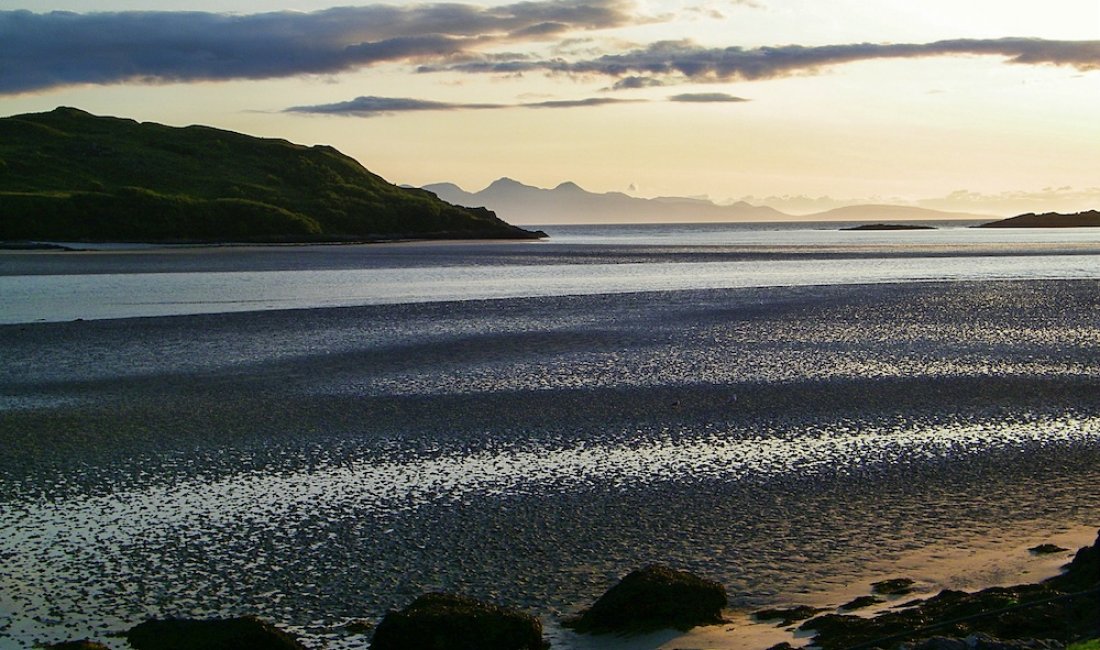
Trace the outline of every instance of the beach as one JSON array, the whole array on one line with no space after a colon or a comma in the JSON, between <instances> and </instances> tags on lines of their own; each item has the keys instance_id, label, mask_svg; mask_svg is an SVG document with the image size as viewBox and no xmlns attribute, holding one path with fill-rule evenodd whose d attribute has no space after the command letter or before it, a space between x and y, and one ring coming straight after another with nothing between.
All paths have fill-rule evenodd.
<instances>
[{"instance_id":1,"label":"beach","mask_svg":"<svg viewBox=\"0 0 1100 650\"><path fill-rule=\"evenodd\" d=\"M735 613L775 604L838 602L885 575L904 571L928 589L960 582L977 587L1056 571L1056 563L1018 555L1036 541L1091 542L1100 514L1092 487L1100 477L1099 282L1038 280L751 288L543 297L7 325L0 327L0 432L0 531L0 626L17 644L105 634L155 616L224 616L254 612L319 642L363 644L340 630L349 620L374 620L429 590L450 590L527 609L543 617L555 647L590 647L591 641L555 627L560 617L585 606L632 568L659 561L724 583ZM735 631L707 629L701 647L739 647ZM977 556L995 559L982 573Z\"/></svg>"}]
</instances>

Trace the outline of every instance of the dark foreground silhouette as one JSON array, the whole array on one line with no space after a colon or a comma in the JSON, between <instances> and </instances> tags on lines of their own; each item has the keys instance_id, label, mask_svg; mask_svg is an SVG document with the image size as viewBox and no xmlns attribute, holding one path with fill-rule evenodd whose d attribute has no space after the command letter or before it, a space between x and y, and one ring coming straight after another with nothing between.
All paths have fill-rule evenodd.
<instances>
[{"instance_id":1,"label":"dark foreground silhouette","mask_svg":"<svg viewBox=\"0 0 1100 650\"><path fill-rule=\"evenodd\" d=\"M777 620L783 628L805 619L799 629L814 633L813 644L825 650L870 648L924 650L1056 650L1071 642L1100 637L1100 534L1092 546L1079 549L1062 574L1039 583L987 589L971 593L947 590L925 600L911 600L871 618L842 614L827 614L811 618L823 610L802 606L756 612L757 620ZM434 593L421 596L403 610L389 612L375 629L370 646L376 650L543 650L550 646L543 640L541 623L535 616L518 610L452 594ZM723 586L692 574L653 564L626 576L591 607L566 623L581 633L635 633L661 628L689 629L694 626L722 623L721 611L727 602ZM304 647L291 635L254 616L229 619L145 621L124 634L135 650L176 650L187 649L297 650ZM899 577L874 583L874 593L884 596L907 594L912 581ZM85 639L46 646L54 650L97 650L106 647ZM841 610L856 609L879 599L869 595L842 606ZM358 626L348 633L365 633L370 626ZM773 650L791 648L785 642Z\"/></svg>"},{"instance_id":2,"label":"dark foreground silhouette","mask_svg":"<svg viewBox=\"0 0 1100 650\"><path fill-rule=\"evenodd\" d=\"M368 171L355 160L328 146L306 146L201 126L181 128L94 115L72 108L59 108L47 113L18 115L0 119L0 240L187 242L282 242L361 241L412 238L536 238L546 235L510 226L487 209L456 207L426 191L399 187Z\"/></svg>"},{"instance_id":3,"label":"dark foreground silhouette","mask_svg":"<svg viewBox=\"0 0 1100 650\"><path fill-rule=\"evenodd\" d=\"M1100 211L1093 210L1066 214L1053 212L1040 214L1030 213L976 226L980 228L1051 228L1074 227L1100 227Z\"/></svg>"}]
</instances>

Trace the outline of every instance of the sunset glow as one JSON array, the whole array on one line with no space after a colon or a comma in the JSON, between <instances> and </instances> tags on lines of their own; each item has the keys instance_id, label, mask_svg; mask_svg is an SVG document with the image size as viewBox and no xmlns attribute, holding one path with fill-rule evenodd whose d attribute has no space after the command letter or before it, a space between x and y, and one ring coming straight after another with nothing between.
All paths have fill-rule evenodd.
<instances>
[{"instance_id":1,"label":"sunset glow","mask_svg":"<svg viewBox=\"0 0 1100 650\"><path fill-rule=\"evenodd\" d=\"M340 8L321 0L208 2L126 1L88 2L0 0L0 115L45 111L64 104L96 113L178 125L197 123L305 143L330 143L395 183L418 185L447 181L475 191L504 175L543 188L570 180L593 192L623 191L642 196L707 196L719 202L740 199L804 212L845 202L887 201L947 209L1007 214L1049 204L1051 210L1084 210L1100 203L1100 5L1093 0L1061 0L1049 3L949 2L762 0L695 1L561 0L481 4L358 3Z\"/></svg>"}]
</instances>

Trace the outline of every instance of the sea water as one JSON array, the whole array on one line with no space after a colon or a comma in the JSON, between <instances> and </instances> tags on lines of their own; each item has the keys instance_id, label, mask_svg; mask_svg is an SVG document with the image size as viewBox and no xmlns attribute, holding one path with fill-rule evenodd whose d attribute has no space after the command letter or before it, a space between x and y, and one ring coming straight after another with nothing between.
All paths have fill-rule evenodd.
<instances>
[{"instance_id":1,"label":"sea water","mask_svg":"<svg viewBox=\"0 0 1100 650\"><path fill-rule=\"evenodd\" d=\"M0 323L32 322L462 300L700 289L935 281L1035 279L1083 279L1100 277L1100 229L974 229L950 221L935 230L847 232L834 223L788 224L692 224L549 227L546 242L410 243L391 245L149 249L145 246L119 251L117 245L84 252L14 253L0 254Z\"/></svg>"},{"instance_id":2,"label":"sea water","mask_svg":"<svg viewBox=\"0 0 1100 650\"><path fill-rule=\"evenodd\" d=\"M996 539L1026 540L1097 522L1096 480L1100 480L1100 413L1096 279L1100 276L1100 230L840 232L830 225L551 227L548 242L472 242L342 246L121 248L0 255L0 338L0 648L89 636L120 646L111 633L155 616L213 617L255 613L303 633L313 647L362 647L367 639L342 631L350 619L371 620L431 589L457 591L535 611L551 627L639 566L659 560L722 581L737 606L789 605L818 592L883 577L899 554L924 548L968 551ZM556 630L556 648L581 648L579 638ZM916 574L921 589L940 587Z\"/></svg>"}]
</instances>

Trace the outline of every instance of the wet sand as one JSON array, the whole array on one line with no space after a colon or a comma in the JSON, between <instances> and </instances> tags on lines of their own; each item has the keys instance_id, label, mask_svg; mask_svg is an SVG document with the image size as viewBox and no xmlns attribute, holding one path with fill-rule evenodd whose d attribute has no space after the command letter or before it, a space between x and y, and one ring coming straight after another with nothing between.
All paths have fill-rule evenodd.
<instances>
[{"instance_id":1,"label":"wet sand","mask_svg":"<svg viewBox=\"0 0 1100 650\"><path fill-rule=\"evenodd\" d=\"M663 561L723 581L738 612L775 604L830 602L901 571L932 586L954 574L977 588L1026 570L1026 580L1051 569L1028 558L967 576L983 553L1008 557L1031 541L1096 535L1100 505L1093 492L1100 470L1100 282L1038 281L748 289L520 299L1 326L0 335L0 632L19 643L103 634L153 616L258 613L318 640L346 640L336 630L349 619L375 619L426 590L446 589L528 608L549 622L588 603L630 569ZM675 641L676 647L738 647L726 629L721 636ZM554 631L556 647L592 647L587 640Z\"/></svg>"}]
</instances>

